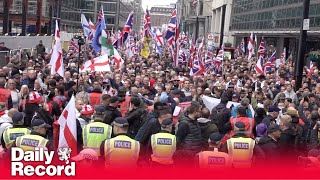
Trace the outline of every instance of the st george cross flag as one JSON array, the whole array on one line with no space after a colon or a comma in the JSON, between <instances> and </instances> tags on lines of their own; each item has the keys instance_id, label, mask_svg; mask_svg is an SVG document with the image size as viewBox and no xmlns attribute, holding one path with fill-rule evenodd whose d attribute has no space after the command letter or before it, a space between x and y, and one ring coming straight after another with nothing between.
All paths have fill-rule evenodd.
<instances>
[{"instance_id":1,"label":"st george cross flag","mask_svg":"<svg viewBox=\"0 0 320 180\"><path fill-rule=\"evenodd\" d=\"M80 68L81 72L88 70L100 72L110 72L110 64L107 53L105 55L97 57L91 60L86 61L84 65Z\"/></svg>"},{"instance_id":2,"label":"st george cross flag","mask_svg":"<svg viewBox=\"0 0 320 180\"><path fill-rule=\"evenodd\" d=\"M116 49L114 49L114 56L113 54L112 58L115 64L117 69L121 69L122 65L124 64L124 60L122 59L120 55Z\"/></svg>"},{"instance_id":3,"label":"st george cross flag","mask_svg":"<svg viewBox=\"0 0 320 180\"><path fill-rule=\"evenodd\" d=\"M56 19L55 37L54 43L52 51L50 63L49 63L51 66L51 75L59 74L62 77L64 77L64 67L62 53L62 49L60 37L60 32L58 22Z\"/></svg>"},{"instance_id":4,"label":"st george cross flag","mask_svg":"<svg viewBox=\"0 0 320 180\"><path fill-rule=\"evenodd\" d=\"M249 60L253 57L254 53L254 46L253 37L253 33L251 33L250 38L248 44L248 52L249 50L248 60Z\"/></svg>"},{"instance_id":5,"label":"st george cross flag","mask_svg":"<svg viewBox=\"0 0 320 180\"><path fill-rule=\"evenodd\" d=\"M58 120L59 126L60 124L59 137L59 143L58 147L61 148L71 148L72 152L71 151L71 156L76 156L77 154L77 135L76 116L75 99L73 95L67 106L66 106Z\"/></svg>"}]
</instances>

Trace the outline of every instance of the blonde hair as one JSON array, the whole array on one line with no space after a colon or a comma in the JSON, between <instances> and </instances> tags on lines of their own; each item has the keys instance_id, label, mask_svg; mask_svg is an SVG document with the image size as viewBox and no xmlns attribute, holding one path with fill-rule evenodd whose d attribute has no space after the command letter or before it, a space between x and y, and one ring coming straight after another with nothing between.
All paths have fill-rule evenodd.
<instances>
[{"instance_id":1,"label":"blonde hair","mask_svg":"<svg viewBox=\"0 0 320 180\"><path fill-rule=\"evenodd\" d=\"M291 123L292 119L292 117L288 115L283 115L282 117L281 115L280 121L280 125L287 127L289 127Z\"/></svg>"},{"instance_id":2,"label":"blonde hair","mask_svg":"<svg viewBox=\"0 0 320 180\"><path fill-rule=\"evenodd\" d=\"M29 95L29 89L27 85L23 85L22 87L21 85L20 93L21 97L24 97L23 90L26 89L27 89L27 94L25 95Z\"/></svg>"}]
</instances>

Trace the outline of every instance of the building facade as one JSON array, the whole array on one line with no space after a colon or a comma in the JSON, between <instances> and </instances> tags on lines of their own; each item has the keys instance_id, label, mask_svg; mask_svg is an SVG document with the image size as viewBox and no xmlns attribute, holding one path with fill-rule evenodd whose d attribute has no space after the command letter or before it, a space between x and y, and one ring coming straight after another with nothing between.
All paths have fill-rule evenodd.
<instances>
[{"instance_id":1,"label":"building facade","mask_svg":"<svg viewBox=\"0 0 320 180\"><path fill-rule=\"evenodd\" d=\"M152 27L156 28L161 29L163 25L168 24L168 23L170 20L172 13L173 9L174 11L174 6L155 6L150 9L150 16L152 23Z\"/></svg>"},{"instance_id":2,"label":"building facade","mask_svg":"<svg viewBox=\"0 0 320 180\"><path fill-rule=\"evenodd\" d=\"M222 42L222 44L227 43L231 43L231 45L234 41L234 37L230 31L230 22L232 7L232 0L213 0L212 3L212 19L211 32L213 36L213 40L215 48L216 47L220 47Z\"/></svg>"},{"instance_id":3,"label":"building facade","mask_svg":"<svg viewBox=\"0 0 320 180\"><path fill-rule=\"evenodd\" d=\"M195 35L198 30L198 37L202 36L203 37L207 37L207 33L211 33L212 11L212 0L200 0L196 9L194 9L192 5L192 1L188 0L178 0L178 14L180 14L180 26L183 31Z\"/></svg>"},{"instance_id":4,"label":"building facade","mask_svg":"<svg viewBox=\"0 0 320 180\"><path fill-rule=\"evenodd\" d=\"M249 34L252 32L258 36L258 43L261 36L264 36L267 45L275 48L278 52L282 52L284 46L290 51L286 54L292 54L294 58L296 56L298 44L298 39L303 20L302 21L303 5L303 0L233 0L231 20L231 24L230 28L233 34L236 38L236 44L239 44L242 37L249 37ZM320 48L319 40L320 26L320 0L310 0L310 7L309 17L310 21L310 30L308 31L307 50L311 48ZM281 53L277 53L278 58Z\"/></svg>"}]
</instances>

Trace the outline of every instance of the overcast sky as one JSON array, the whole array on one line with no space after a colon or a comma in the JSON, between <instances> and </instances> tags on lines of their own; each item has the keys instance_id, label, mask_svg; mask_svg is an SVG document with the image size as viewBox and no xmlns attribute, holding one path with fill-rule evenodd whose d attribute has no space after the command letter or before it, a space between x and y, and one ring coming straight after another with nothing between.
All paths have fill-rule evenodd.
<instances>
[{"instance_id":1,"label":"overcast sky","mask_svg":"<svg viewBox=\"0 0 320 180\"><path fill-rule=\"evenodd\" d=\"M147 6L148 8L149 9L154 6L157 5L169 5L171 3L176 3L177 0L142 0L142 3L143 9L146 9Z\"/></svg>"}]
</instances>

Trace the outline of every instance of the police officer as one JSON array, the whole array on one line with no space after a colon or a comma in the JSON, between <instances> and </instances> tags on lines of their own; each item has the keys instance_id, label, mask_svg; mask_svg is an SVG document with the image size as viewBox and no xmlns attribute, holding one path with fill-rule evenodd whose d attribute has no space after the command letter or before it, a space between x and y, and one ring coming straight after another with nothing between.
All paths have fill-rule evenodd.
<instances>
[{"instance_id":1,"label":"police officer","mask_svg":"<svg viewBox=\"0 0 320 180\"><path fill-rule=\"evenodd\" d=\"M235 135L228 140L227 139L226 147L228 154L232 157L233 161L233 167L238 168L250 168L252 164L252 160L254 155L255 155L257 159L265 159L265 155L263 151L259 146L255 146L255 140L251 138L250 138L245 134L246 128L245 124L242 122L236 122L235 125Z\"/></svg>"},{"instance_id":2,"label":"police officer","mask_svg":"<svg viewBox=\"0 0 320 180\"><path fill-rule=\"evenodd\" d=\"M100 149L100 153L102 157L104 157L106 162L106 166L119 167L127 166L131 167L135 167L139 156L140 146L139 142L132 139L127 135L129 126L127 119L120 117L119 117L114 120L113 125L113 133L117 136L111 139L107 139L101 143Z\"/></svg>"},{"instance_id":3,"label":"police officer","mask_svg":"<svg viewBox=\"0 0 320 180\"><path fill-rule=\"evenodd\" d=\"M22 136L28 134L30 134L31 131L28 129L24 127L24 120L25 114L22 112L17 112L13 114L12 119L13 123L13 127L6 129L2 135L1 140L1 144L4 150L5 149L9 149L14 141L15 141L17 137Z\"/></svg>"},{"instance_id":4,"label":"police officer","mask_svg":"<svg viewBox=\"0 0 320 180\"><path fill-rule=\"evenodd\" d=\"M103 107L99 106L95 109L95 111L93 115L93 122L90 123L84 126L82 134L83 134L83 145L84 149L88 148L93 149L98 153L96 154L100 154L100 146L102 142L106 139L110 139L111 137L112 132L112 128L110 125L103 123L105 109Z\"/></svg>"},{"instance_id":5,"label":"police officer","mask_svg":"<svg viewBox=\"0 0 320 180\"><path fill-rule=\"evenodd\" d=\"M221 144L221 140L223 136L219 133L212 133L209 137L208 144L209 142L209 147L207 151L203 151L197 154L196 158L197 158L199 165L200 168L222 168L231 167L232 165L232 157L228 154L224 152L221 152L217 149L219 149Z\"/></svg>"},{"instance_id":6,"label":"police officer","mask_svg":"<svg viewBox=\"0 0 320 180\"><path fill-rule=\"evenodd\" d=\"M17 137L15 142L13 142L12 147L19 147L23 149L25 151L31 151L35 149L35 147L45 147L49 150L53 150L51 142L45 138L47 135L47 129L52 127L48 124L46 124L44 120L40 119L34 119L31 123L31 127L32 129L30 134L22 135L24 136Z\"/></svg>"},{"instance_id":7,"label":"police officer","mask_svg":"<svg viewBox=\"0 0 320 180\"><path fill-rule=\"evenodd\" d=\"M151 157L152 165L155 166L161 166L172 165L173 163L172 156L173 158L174 153L176 150L176 136L171 134L173 125L173 121L172 118L168 118L170 119L164 119L161 123L161 130L159 133L151 135L151 141L152 153Z\"/></svg>"}]
</instances>

